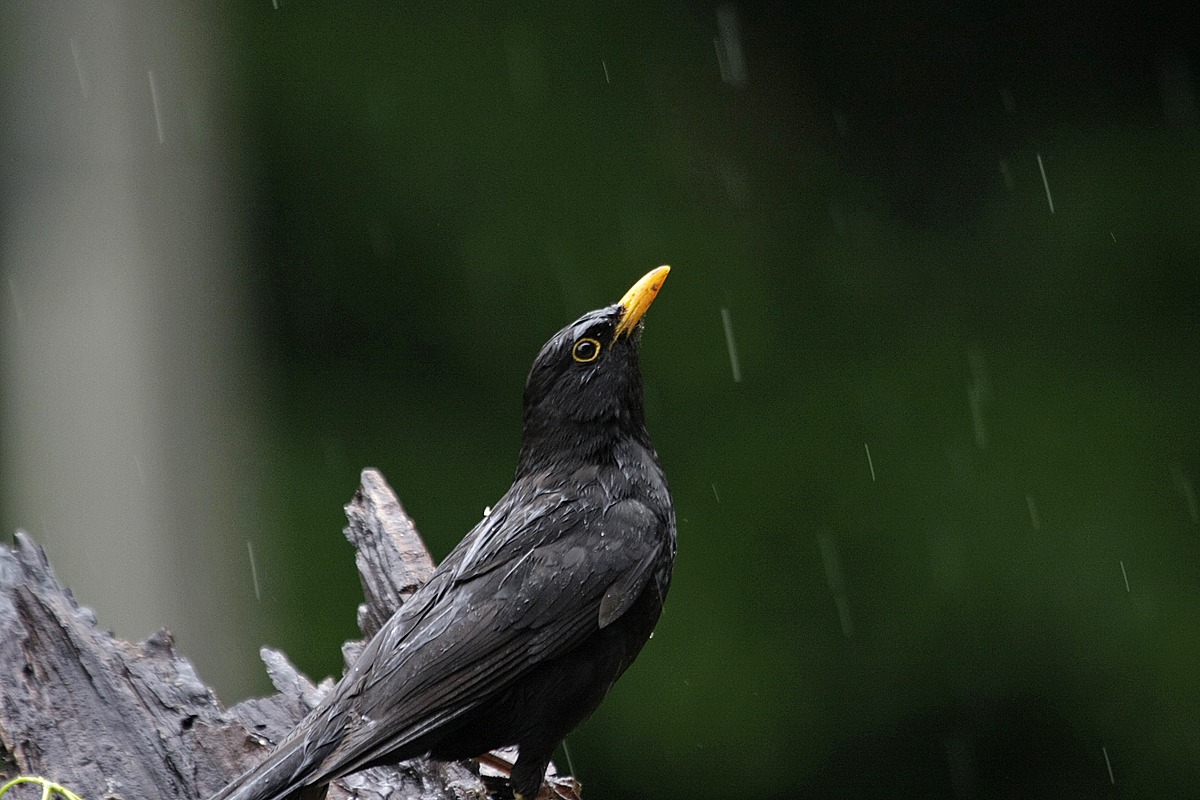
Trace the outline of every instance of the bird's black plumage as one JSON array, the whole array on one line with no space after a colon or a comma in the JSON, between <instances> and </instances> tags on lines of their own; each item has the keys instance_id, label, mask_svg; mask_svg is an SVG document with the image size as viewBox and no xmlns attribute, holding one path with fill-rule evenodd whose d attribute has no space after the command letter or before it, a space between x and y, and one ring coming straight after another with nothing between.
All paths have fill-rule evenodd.
<instances>
[{"instance_id":1,"label":"bird's black plumage","mask_svg":"<svg viewBox=\"0 0 1200 800\"><path fill-rule=\"evenodd\" d=\"M329 781L364 768L425 755L444 760L473 757L500 746L519 745L519 756L511 777L515 794L530 800L537 794L550 756L564 736L590 714L641 649L657 621L668 590L675 553L676 525L667 483L645 427L638 351L642 316L667 275L666 266L645 275L617 304L588 313L553 336L539 352L526 383L521 451L513 485L435 571L429 581L390 618L331 692L261 764L234 781L212 800L273 800L322 794Z\"/></svg>"}]
</instances>

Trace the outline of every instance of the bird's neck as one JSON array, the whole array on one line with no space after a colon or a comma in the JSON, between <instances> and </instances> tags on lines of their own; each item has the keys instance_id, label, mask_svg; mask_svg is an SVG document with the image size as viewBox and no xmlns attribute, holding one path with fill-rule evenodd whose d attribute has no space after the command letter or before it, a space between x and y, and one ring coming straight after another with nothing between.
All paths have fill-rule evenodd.
<instances>
[{"instance_id":1,"label":"bird's neck","mask_svg":"<svg viewBox=\"0 0 1200 800\"><path fill-rule=\"evenodd\" d=\"M623 425L613 421L598 421L561 423L543 428L531 426L527 419L515 477L556 471L560 469L576 469L581 463L601 466L622 462L627 454L622 451L632 447L653 452L648 433L640 420L633 424L627 419Z\"/></svg>"}]
</instances>

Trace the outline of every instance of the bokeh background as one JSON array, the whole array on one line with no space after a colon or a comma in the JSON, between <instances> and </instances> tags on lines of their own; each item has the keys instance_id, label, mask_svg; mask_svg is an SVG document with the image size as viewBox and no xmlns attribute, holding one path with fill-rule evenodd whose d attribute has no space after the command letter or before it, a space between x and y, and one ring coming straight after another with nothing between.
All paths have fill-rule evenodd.
<instances>
[{"instance_id":1,"label":"bokeh background","mask_svg":"<svg viewBox=\"0 0 1200 800\"><path fill-rule=\"evenodd\" d=\"M27 528L101 622L134 640L165 624L228 703L269 689L255 653L260 641L284 648L313 677L338 673L360 593L340 514L364 465L382 468L440 558L508 486L517 453L523 378L541 342L583 311L609 303L651 266L674 265L642 339L649 425L675 491L681 547L669 605L652 642L596 715L567 741L588 798L1179 797L1200 795L1200 431L1200 114L1196 98L1200 51L1189 4L1015 4L397 3L336 4L281 0L193 5L133 2L9 3L1 14L0 332L4 531Z\"/></svg>"}]
</instances>

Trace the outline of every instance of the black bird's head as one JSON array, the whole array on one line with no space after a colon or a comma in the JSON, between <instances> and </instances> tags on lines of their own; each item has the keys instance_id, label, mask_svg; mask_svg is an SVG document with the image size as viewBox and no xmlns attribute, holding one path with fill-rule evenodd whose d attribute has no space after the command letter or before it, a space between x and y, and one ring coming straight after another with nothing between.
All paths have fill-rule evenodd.
<instances>
[{"instance_id":1,"label":"black bird's head","mask_svg":"<svg viewBox=\"0 0 1200 800\"><path fill-rule=\"evenodd\" d=\"M531 470L540 459L561 457L568 449L584 457L625 436L650 445L644 423L642 384L638 353L642 318L659 291L670 269L662 265L643 276L617 303L587 313L555 334L541 349L529 373L524 396L524 420L519 473Z\"/></svg>"}]
</instances>

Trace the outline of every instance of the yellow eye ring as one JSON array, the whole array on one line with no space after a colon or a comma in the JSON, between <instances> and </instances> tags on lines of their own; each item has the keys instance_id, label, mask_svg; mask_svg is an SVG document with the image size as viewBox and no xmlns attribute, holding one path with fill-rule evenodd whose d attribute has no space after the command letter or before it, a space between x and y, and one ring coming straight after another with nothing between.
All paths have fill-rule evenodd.
<instances>
[{"instance_id":1,"label":"yellow eye ring","mask_svg":"<svg viewBox=\"0 0 1200 800\"><path fill-rule=\"evenodd\" d=\"M589 363L597 359L601 351L601 345L598 340L590 337L584 337L575 342L572 352L573 359L580 363Z\"/></svg>"}]
</instances>

